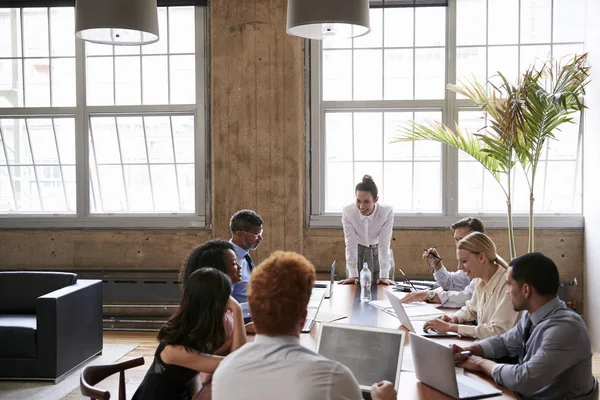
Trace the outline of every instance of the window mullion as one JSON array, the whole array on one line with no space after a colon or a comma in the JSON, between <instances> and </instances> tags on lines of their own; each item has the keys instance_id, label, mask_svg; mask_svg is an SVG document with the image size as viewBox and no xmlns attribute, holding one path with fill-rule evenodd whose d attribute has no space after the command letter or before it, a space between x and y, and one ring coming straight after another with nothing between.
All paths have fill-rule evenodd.
<instances>
[{"instance_id":1,"label":"window mullion","mask_svg":"<svg viewBox=\"0 0 600 400\"><path fill-rule=\"evenodd\" d=\"M444 215L453 216L458 214L458 161L458 151L454 146L443 145L442 154L442 166L445 167L442 176L442 211ZM457 0L450 0L447 10L446 51L446 84L456 82L456 37L457 29L456 25L457 15ZM443 121L446 126L453 127L458 119L458 111L456 97L456 93L446 89L445 104L443 111Z\"/></svg>"},{"instance_id":2,"label":"window mullion","mask_svg":"<svg viewBox=\"0 0 600 400\"><path fill-rule=\"evenodd\" d=\"M76 100L75 123L75 152L76 174L76 208L78 217L84 217L90 215L90 186L89 147L89 116L86 108L87 104L86 95L86 71L85 48L85 42L80 39L76 39L76 52L75 56L76 68Z\"/></svg>"}]
</instances>

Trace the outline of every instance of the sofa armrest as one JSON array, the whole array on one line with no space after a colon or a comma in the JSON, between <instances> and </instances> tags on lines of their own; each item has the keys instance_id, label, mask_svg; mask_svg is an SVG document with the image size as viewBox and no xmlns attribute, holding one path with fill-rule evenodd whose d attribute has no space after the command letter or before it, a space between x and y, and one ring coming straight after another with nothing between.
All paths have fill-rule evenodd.
<instances>
[{"instance_id":1,"label":"sofa armrest","mask_svg":"<svg viewBox=\"0 0 600 400\"><path fill-rule=\"evenodd\" d=\"M102 280L85 280L81 279L74 284L39 297L36 302L38 360L58 376L62 374L102 350Z\"/></svg>"}]
</instances>

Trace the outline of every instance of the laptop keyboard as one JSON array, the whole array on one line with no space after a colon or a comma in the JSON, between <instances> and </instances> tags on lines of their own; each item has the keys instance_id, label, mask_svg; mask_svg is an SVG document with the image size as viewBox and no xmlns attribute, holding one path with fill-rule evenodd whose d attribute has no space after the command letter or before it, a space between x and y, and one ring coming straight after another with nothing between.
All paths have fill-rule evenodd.
<instances>
[{"instance_id":1,"label":"laptop keyboard","mask_svg":"<svg viewBox=\"0 0 600 400\"><path fill-rule=\"evenodd\" d=\"M485 394L481 392L462 382L458 381L457 382L458 390L459 394L459 398L462 399L481 396Z\"/></svg>"},{"instance_id":2,"label":"laptop keyboard","mask_svg":"<svg viewBox=\"0 0 600 400\"><path fill-rule=\"evenodd\" d=\"M306 318L305 324L304 325L301 331L303 333L308 333L310 332L315 321L313 318Z\"/></svg>"}]
</instances>

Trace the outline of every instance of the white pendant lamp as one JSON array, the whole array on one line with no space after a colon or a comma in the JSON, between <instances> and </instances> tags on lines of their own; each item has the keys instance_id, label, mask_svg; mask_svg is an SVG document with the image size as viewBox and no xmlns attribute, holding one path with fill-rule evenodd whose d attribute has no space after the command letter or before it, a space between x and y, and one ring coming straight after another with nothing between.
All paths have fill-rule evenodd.
<instances>
[{"instance_id":1,"label":"white pendant lamp","mask_svg":"<svg viewBox=\"0 0 600 400\"><path fill-rule=\"evenodd\" d=\"M76 0L75 11L75 28L76 36L86 41L103 44L118 45L140 45L153 43L159 40L158 29L157 0Z\"/></svg>"},{"instance_id":2,"label":"white pendant lamp","mask_svg":"<svg viewBox=\"0 0 600 400\"><path fill-rule=\"evenodd\" d=\"M288 0L287 21L287 32L291 35L311 39L326 39L331 38L342 39L364 35L370 31L369 12L369 0Z\"/></svg>"}]
</instances>

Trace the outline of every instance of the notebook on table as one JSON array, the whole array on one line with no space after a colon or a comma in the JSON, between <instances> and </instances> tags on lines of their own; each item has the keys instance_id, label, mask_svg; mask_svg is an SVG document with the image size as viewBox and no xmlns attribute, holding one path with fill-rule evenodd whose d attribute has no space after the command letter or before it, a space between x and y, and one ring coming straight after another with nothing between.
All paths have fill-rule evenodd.
<instances>
[{"instance_id":1,"label":"notebook on table","mask_svg":"<svg viewBox=\"0 0 600 400\"><path fill-rule=\"evenodd\" d=\"M446 345L424 337L415 334L410 332L410 343L416 375L417 379L423 383L456 399L475 399L500 395L501 391L488 384L480 382L463 374L457 374L454 365L454 357L451 349Z\"/></svg>"},{"instance_id":2,"label":"notebook on table","mask_svg":"<svg viewBox=\"0 0 600 400\"><path fill-rule=\"evenodd\" d=\"M399 298L389 291L386 291L386 295L391 304L394 311L395 315L403 326L404 326L411 332L416 332L412 323L411 322L405 309ZM429 337L444 337L459 336L456 332L440 332L433 330L429 330L424 332L418 332L419 335Z\"/></svg>"},{"instance_id":3,"label":"notebook on table","mask_svg":"<svg viewBox=\"0 0 600 400\"><path fill-rule=\"evenodd\" d=\"M322 323L318 336L316 349L317 353L329 359L337 361L349 368L358 381L361 389L365 393L369 393L372 385L382 380L387 380L393 383L395 390L399 390L400 375L405 337L405 331L384 328L328 323Z\"/></svg>"}]
</instances>

